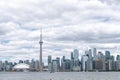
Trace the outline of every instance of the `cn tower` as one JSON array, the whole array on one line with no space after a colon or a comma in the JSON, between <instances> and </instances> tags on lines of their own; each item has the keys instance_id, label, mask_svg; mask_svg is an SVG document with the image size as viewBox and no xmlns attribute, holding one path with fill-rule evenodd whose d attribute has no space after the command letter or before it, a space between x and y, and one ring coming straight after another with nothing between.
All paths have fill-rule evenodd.
<instances>
[{"instance_id":1,"label":"cn tower","mask_svg":"<svg viewBox=\"0 0 120 80\"><path fill-rule=\"evenodd\" d=\"M39 63L40 61L39 65L39 69L41 72L43 68L42 59L42 43L43 45L42 36L42 28L40 31L40 42L39 40L40 47L40 51L39 60L40 60Z\"/></svg>"}]
</instances>

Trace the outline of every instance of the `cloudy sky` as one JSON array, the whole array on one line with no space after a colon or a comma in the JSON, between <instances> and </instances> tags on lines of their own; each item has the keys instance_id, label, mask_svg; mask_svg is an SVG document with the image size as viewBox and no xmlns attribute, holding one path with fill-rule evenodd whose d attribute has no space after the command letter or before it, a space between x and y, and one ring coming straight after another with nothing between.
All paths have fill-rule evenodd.
<instances>
[{"instance_id":1,"label":"cloudy sky","mask_svg":"<svg viewBox=\"0 0 120 80\"><path fill-rule=\"evenodd\" d=\"M68 58L70 57L70 53L75 48L79 49L80 53L80 55L83 55L85 50L89 48L93 48L95 47L99 50L110 50L111 54L115 55L120 53L120 0L0 0L0 60L3 60L16 61L20 59L31 59L33 58L38 59L39 57L39 39L40 29L42 26L43 34L43 58L45 62L46 60L48 55L52 55L53 57L54 58L58 56L60 57L64 55Z\"/></svg>"}]
</instances>

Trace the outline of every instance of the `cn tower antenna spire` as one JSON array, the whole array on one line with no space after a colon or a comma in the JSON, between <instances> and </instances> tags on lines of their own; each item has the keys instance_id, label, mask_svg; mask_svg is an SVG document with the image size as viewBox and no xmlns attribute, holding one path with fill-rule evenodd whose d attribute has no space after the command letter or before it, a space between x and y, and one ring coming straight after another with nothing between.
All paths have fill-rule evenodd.
<instances>
[{"instance_id":1,"label":"cn tower antenna spire","mask_svg":"<svg viewBox=\"0 0 120 80\"><path fill-rule=\"evenodd\" d=\"M42 26L40 29L40 41L42 41Z\"/></svg>"},{"instance_id":2,"label":"cn tower antenna spire","mask_svg":"<svg viewBox=\"0 0 120 80\"><path fill-rule=\"evenodd\" d=\"M42 43L43 45L42 36L42 28L40 28L40 42L39 40L40 48L40 52L39 61L40 59L39 63L40 61L39 66L39 70L42 71L43 70L42 57Z\"/></svg>"}]
</instances>

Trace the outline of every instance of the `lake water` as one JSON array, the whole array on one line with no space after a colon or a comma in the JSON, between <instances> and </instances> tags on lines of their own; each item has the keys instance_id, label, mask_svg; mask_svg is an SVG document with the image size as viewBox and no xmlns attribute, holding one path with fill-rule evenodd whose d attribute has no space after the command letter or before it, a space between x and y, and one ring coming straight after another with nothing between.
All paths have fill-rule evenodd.
<instances>
[{"instance_id":1,"label":"lake water","mask_svg":"<svg viewBox=\"0 0 120 80\"><path fill-rule=\"evenodd\" d=\"M51 80L49 79L54 80L120 80L120 72L57 72L53 73L43 72L44 73L36 72L0 72L0 80Z\"/></svg>"}]
</instances>

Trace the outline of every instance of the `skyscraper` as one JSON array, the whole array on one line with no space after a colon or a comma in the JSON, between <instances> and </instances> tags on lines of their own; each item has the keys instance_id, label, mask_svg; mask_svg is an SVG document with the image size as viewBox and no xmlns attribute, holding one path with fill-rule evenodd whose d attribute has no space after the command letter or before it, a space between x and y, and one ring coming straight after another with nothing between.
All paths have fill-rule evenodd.
<instances>
[{"instance_id":1,"label":"skyscraper","mask_svg":"<svg viewBox=\"0 0 120 80\"><path fill-rule=\"evenodd\" d=\"M74 59L73 52L71 52L71 60L73 60Z\"/></svg>"},{"instance_id":2,"label":"skyscraper","mask_svg":"<svg viewBox=\"0 0 120 80\"><path fill-rule=\"evenodd\" d=\"M79 51L76 49L75 48L73 54L74 52L74 59L75 61L79 60Z\"/></svg>"},{"instance_id":3,"label":"skyscraper","mask_svg":"<svg viewBox=\"0 0 120 80\"><path fill-rule=\"evenodd\" d=\"M74 67L80 66L79 65L79 51L76 49L75 48L73 52L74 54Z\"/></svg>"},{"instance_id":4,"label":"skyscraper","mask_svg":"<svg viewBox=\"0 0 120 80\"><path fill-rule=\"evenodd\" d=\"M84 55L83 55L81 59L82 65L82 70L85 71L86 69L86 61L88 60L88 56Z\"/></svg>"},{"instance_id":5,"label":"skyscraper","mask_svg":"<svg viewBox=\"0 0 120 80\"><path fill-rule=\"evenodd\" d=\"M85 55L88 56L89 59L92 59L92 50L90 49L86 51L85 50Z\"/></svg>"},{"instance_id":6,"label":"skyscraper","mask_svg":"<svg viewBox=\"0 0 120 80\"><path fill-rule=\"evenodd\" d=\"M0 72L2 69L3 64L1 60L0 62Z\"/></svg>"},{"instance_id":7,"label":"skyscraper","mask_svg":"<svg viewBox=\"0 0 120 80\"><path fill-rule=\"evenodd\" d=\"M71 52L71 56L70 67L70 71L73 71L74 63L74 59L73 52Z\"/></svg>"},{"instance_id":8,"label":"skyscraper","mask_svg":"<svg viewBox=\"0 0 120 80\"><path fill-rule=\"evenodd\" d=\"M97 54L97 52L96 48L93 48L93 57L95 58Z\"/></svg>"},{"instance_id":9,"label":"skyscraper","mask_svg":"<svg viewBox=\"0 0 120 80\"><path fill-rule=\"evenodd\" d=\"M93 50L89 49L89 59L92 59L92 51Z\"/></svg>"},{"instance_id":10,"label":"skyscraper","mask_svg":"<svg viewBox=\"0 0 120 80\"><path fill-rule=\"evenodd\" d=\"M57 60L52 60L52 70L53 72L57 72L58 70Z\"/></svg>"},{"instance_id":11,"label":"skyscraper","mask_svg":"<svg viewBox=\"0 0 120 80\"><path fill-rule=\"evenodd\" d=\"M120 60L120 55L117 55L116 60Z\"/></svg>"},{"instance_id":12,"label":"skyscraper","mask_svg":"<svg viewBox=\"0 0 120 80\"><path fill-rule=\"evenodd\" d=\"M52 58L50 54L48 57L48 64L52 62Z\"/></svg>"},{"instance_id":13,"label":"skyscraper","mask_svg":"<svg viewBox=\"0 0 120 80\"><path fill-rule=\"evenodd\" d=\"M93 69L93 62L89 57L86 62L86 70L88 71L92 71Z\"/></svg>"},{"instance_id":14,"label":"skyscraper","mask_svg":"<svg viewBox=\"0 0 120 80\"><path fill-rule=\"evenodd\" d=\"M105 58L106 60L110 59L110 51L105 51Z\"/></svg>"},{"instance_id":15,"label":"skyscraper","mask_svg":"<svg viewBox=\"0 0 120 80\"><path fill-rule=\"evenodd\" d=\"M40 61L39 65L39 69L41 72L43 67L42 62L42 43L43 45L42 36L42 30L41 28L40 40L39 42L40 46L40 58L38 59L40 59L39 63Z\"/></svg>"},{"instance_id":16,"label":"skyscraper","mask_svg":"<svg viewBox=\"0 0 120 80\"><path fill-rule=\"evenodd\" d=\"M60 58L58 57L56 59L58 68L58 72L60 69Z\"/></svg>"}]
</instances>

